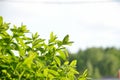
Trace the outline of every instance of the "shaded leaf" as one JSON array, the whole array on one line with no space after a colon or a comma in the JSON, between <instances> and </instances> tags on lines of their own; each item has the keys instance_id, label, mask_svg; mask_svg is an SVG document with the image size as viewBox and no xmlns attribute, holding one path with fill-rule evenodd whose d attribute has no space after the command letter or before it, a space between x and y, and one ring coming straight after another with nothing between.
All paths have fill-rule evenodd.
<instances>
[{"instance_id":1,"label":"shaded leaf","mask_svg":"<svg viewBox=\"0 0 120 80\"><path fill-rule=\"evenodd\" d=\"M69 40L69 35L66 35L63 40L63 44L67 44Z\"/></svg>"}]
</instances>

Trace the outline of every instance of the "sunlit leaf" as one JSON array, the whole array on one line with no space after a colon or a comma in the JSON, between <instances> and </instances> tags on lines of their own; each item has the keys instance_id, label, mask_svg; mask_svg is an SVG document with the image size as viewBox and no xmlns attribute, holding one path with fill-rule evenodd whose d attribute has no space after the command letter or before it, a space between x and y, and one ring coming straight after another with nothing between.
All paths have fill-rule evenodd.
<instances>
[{"instance_id":1,"label":"sunlit leaf","mask_svg":"<svg viewBox=\"0 0 120 80\"><path fill-rule=\"evenodd\" d=\"M45 39L37 39L33 41L32 44L33 48L41 42L45 41L43 40Z\"/></svg>"},{"instance_id":2,"label":"sunlit leaf","mask_svg":"<svg viewBox=\"0 0 120 80\"><path fill-rule=\"evenodd\" d=\"M69 63L69 61L65 61L64 64L64 65L68 65Z\"/></svg>"},{"instance_id":3,"label":"sunlit leaf","mask_svg":"<svg viewBox=\"0 0 120 80\"><path fill-rule=\"evenodd\" d=\"M64 52L60 50L56 51L59 53L61 58L65 60L66 59L66 55L65 52Z\"/></svg>"},{"instance_id":4,"label":"sunlit leaf","mask_svg":"<svg viewBox=\"0 0 120 80\"><path fill-rule=\"evenodd\" d=\"M50 43L55 41L57 39L56 34L55 36L53 32L50 33L50 37L49 41Z\"/></svg>"},{"instance_id":5,"label":"sunlit leaf","mask_svg":"<svg viewBox=\"0 0 120 80\"><path fill-rule=\"evenodd\" d=\"M70 64L70 66L71 66L75 67L77 63L77 60L73 60Z\"/></svg>"},{"instance_id":6,"label":"sunlit leaf","mask_svg":"<svg viewBox=\"0 0 120 80\"><path fill-rule=\"evenodd\" d=\"M3 23L3 19L1 15L0 17L0 27L1 27Z\"/></svg>"},{"instance_id":7,"label":"sunlit leaf","mask_svg":"<svg viewBox=\"0 0 120 80\"><path fill-rule=\"evenodd\" d=\"M35 53L31 51L29 51L29 56L24 60L23 64L27 65L30 69L31 67L31 63L32 65L33 60L36 56L36 53Z\"/></svg>"},{"instance_id":8,"label":"sunlit leaf","mask_svg":"<svg viewBox=\"0 0 120 80\"><path fill-rule=\"evenodd\" d=\"M61 64L61 62L59 58L57 57L54 58L58 65L60 66Z\"/></svg>"},{"instance_id":9,"label":"sunlit leaf","mask_svg":"<svg viewBox=\"0 0 120 80\"><path fill-rule=\"evenodd\" d=\"M37 32L34 34L32 34L32 38L33 40L38 38L39 36Z\"/></svg>"},{"instance_id":10,"label":"sunlit leaf","mask_svg":"<svg viewBox=\"0 0 120 80\"><path fill-rule=\"evenodd\" d=\"M48 76L48 71L49 69L47 67L46 70L45 68L43 72L44 76L48 77L46 76Z\"/></svg>"},{"instance_id":11,"label":"sunlit leaf","mask_svg":"<svg viewBox=\"0 0 120 80\"><path fill-rule=\"evenodd\" d=\"M59 73L57 71L50 69L49 68L49 73L50 73L56 76L59 76Z\"/></svg>"}]
</instances>

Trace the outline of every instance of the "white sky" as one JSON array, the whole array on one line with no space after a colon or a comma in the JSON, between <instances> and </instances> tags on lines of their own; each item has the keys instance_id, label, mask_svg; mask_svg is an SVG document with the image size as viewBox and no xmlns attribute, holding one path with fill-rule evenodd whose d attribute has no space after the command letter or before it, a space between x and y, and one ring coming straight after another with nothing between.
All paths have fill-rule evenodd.
<instances>
[{"instance_id":1,"label":"white sky","mask_svg":"<svg viewBox=\"0 0 120 80\"><path fill-rule=\"evenodd\" d=\"M21 2L23 1L19 2L18 0L12 0L12 2L9 1L11 0L7 0L10 2L0 2L0 15L4 17L5 19L5 21L12 22L12 24L15 24L20 25L21 23L22 22L28 26L32 33L39 32L40 36L47 39L49 35L49 33L53 31L54 33L58 35L58 37L62 38L67 34L71 35L70 36L70 39L75 42L72 46L69 47L70 51L75 52L80 48L84 49L88 47L94 47L92 46L100 47L100 46L104 47L108 47L113 46L120 47L120 35L119 37L120 31L120 3L109 1L111 0L39 0L30 0L35 2L28 3L26 2L29 0L24 0L25 3ZM62 4L61 4L53 3L55 4L49 3L43 3L47 1L56 2L62 2ZM73 4L68 2L76 2ZM79 1L84 1L84 3L82 3Z\"/></svg>"}]
</instances>

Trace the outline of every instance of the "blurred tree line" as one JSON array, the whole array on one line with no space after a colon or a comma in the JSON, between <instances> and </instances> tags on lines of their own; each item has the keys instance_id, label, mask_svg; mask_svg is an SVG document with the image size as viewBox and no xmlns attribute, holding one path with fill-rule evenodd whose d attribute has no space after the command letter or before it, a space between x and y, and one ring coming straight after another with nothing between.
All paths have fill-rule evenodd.
<instances>
[{"instance_id":1,"label":"blurred tree line","mask_svg":"<svg viewBox=\"0 0 120 80\"><path fill-rule=\"evenodd\" d=\"M120 68L120 49L114 48L116 47L106 48L99 48L91 47L93 48L88 48L85 50L80 50L76 53L72 54L69 55L69 60L71 61L75 59L77 59L78 63L77 61L77 66L76 66L78 71L81 72L82 72L86 69L88 69L89 75L90 77L95 78L102 78L111 77L115 77L113 78L117 77L118 71Z\"/></svg>"}]
</instances>

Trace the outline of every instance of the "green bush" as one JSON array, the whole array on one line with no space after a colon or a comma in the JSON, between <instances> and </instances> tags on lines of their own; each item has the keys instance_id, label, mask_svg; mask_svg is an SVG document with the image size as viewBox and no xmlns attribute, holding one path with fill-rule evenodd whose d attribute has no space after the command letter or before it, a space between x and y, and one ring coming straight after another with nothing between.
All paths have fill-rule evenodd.
<instances>
[{"instance_id":1,"label":"green bush","mask_svg":"<svg viewBox=\"0 0 120 80\"><path fill-rule=\"evenodd\" d=\"M19 27L18 27L14 25L11 29L10 27L10 23L7 23L3 22L3 18L1 16L0 18L0 80L86 80L87 72L85 71L82 76L77 77L75 77L79 75L79 72L75 70L77 61L75 60L74 60L71 62L67 61L68 53L65 47L66 45L70 45L74 42L69 41L69 35L67 35L62 39L64 40L58 40L56 35L53 34L53 31L50 35L50 40L49 38L48 43L46 40L39 37L38 33L33 34L31 35L33 36L29 37L25 34L31 34L24 24Z\"/></svg>"}]
</instances>

